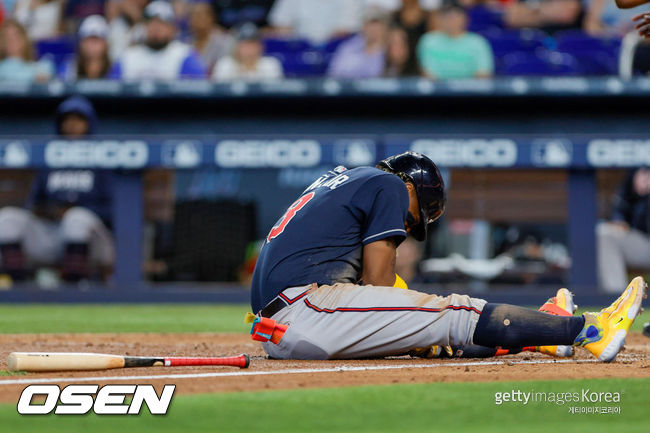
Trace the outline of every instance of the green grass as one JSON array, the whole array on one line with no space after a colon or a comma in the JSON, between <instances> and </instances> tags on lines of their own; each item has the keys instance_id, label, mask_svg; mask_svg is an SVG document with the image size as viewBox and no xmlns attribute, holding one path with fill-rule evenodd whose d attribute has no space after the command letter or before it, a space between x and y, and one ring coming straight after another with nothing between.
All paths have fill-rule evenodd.
<instances>
[{"instance_id":1,"label":"green grass","mask_svg":"<svg viewBox=\"0 0 650 433\"><path fill-rule=\"evenodd\" d=\"M214 304L216 305L194 304L169 305L165 304L151 305L98 305L32 304L28 305L0 304L0 333L49 333L82 332L98 333L105 332L164 332L168 333L191 332L246 332L250 327L242 322L245 312L250 310L249 306L242 304L234 305Z\"/></svg>"},{"instance_id":2,"label":"green grass","mask_svg":"<svg viewBox=\"0 0 650 433\"><path fill-rule=\"evenodd\" d=\"M647 410L650 405L649 387L650 379L631 379L625 380L606 379L534 382L474 383L443 383L261 392L255 392L175 396L167 416L142 415L138 416L18 416L14 404L0 406L0 424L6 432L105 432L128 431L166 433L185 431L192 432L295 432L299 433L333 431L361 433L366 432L463 432L500 433L518 431L547 433L552 432L593 433L601 431L635 433L648 431L649 424ZM592 391L622 392L621 402L605 404L621 407L621 414L569 414L569 405L602 406L592 404L514 403L495 404L495 393L513 390L544 392L580 392L584 388Z\"/></svg>"},{"instance_id":3,"label":"green grass","mask_svg":"<svg viewBox=\"0 0 650 433\"><path fill-rule=\"evenodd\" d=\"M501 433L517 430L548 433L553 431L568 432L624 431L630 433L650 431L647 410L650 405L650 379L604 379L542 382L444 383L282 391L234 393L176 396L167 416L142 415L131 417L105 416L19 416L14 403L0 405L0 432L77 432L154 431L158 433L186 431L197 432L244 432L249 431L278 432L344 431L348 432L462 432ZM0 305L0 333L121 332L246 332L249 327L243 323L243 315L249 308L245 305L53 305ZM598 391L624 391L620 415L569 414L567 405L559 406L551 403L522 405L507 404L496 406L493 394L514 389L548 392L579 392L583 387ZM644 322L650 321L650 313L645 313L635 321L633 329L640 330ZM0 369L0 376L14 374Z\"/></svg>"},{"instance_id":4,"label":"green grass","mask_svg":"<svg viewBox=\"0 0 650 433\"><path fill-rule=\"evenodd\" d=\"M221 304L211 305L200 304L158 305L69 305L63 304L31 305L0 304L0 333L26 333L99 332L164 332L168 333L187 332L248 332L249 326L243 323L243 315L251 308L246 304L228 305ZM636 319L632 329L640 331L644 323L650 321L650 311L644 313ZM585 308L586 311L598 309Z\"/></svg>"},{"instance_id":5,"label":"green grass","mask_svg":"<svg viewBox=\"0 0 650 433\"><path fill-rule=\"evenodd\" d=\"M0 370L0 376L12 376L21 375L25 375L28 373L21 371L15 371L17 372L5 370Z\"/></svg>"}]
</instances>

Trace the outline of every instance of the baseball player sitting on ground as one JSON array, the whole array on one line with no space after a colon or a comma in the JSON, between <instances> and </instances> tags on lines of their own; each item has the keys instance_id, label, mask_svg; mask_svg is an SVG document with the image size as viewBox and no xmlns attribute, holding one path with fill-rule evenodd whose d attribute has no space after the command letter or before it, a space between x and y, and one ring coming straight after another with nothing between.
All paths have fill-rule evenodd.
<instances>
[{"instance_id":1,"label":"baseball player sitting on ground","mask_svg":"<svg viewBox=\"0 0 650 433\"><path fill-rule=\"evenodd\" d=\"M33 190L26 209L15 207L0 208L0 253L2 257L2 270L16 280L23 280L28 270L38 266L61 264L61 276L68 282L88 278L93 271L102 277L108 275L114 259L114 248L112 236L107 227L110 221L111 197L109 174L98 170L74 169L44 170L37 173ZM88 100L78 95L64 101L57 110L57 133L67 139L82 139L92 134L97 121L95 111Z\"/></svg>"},{"instance_id":2,"label":"baseball player sitting on ground","mask_svg":"<svg viewBox=\"0 0 650 433\"><path fill-rule=\"evenodd\" d=\"M456 294L445 297L394 287L405 284L395 274L396 249L409 233L420 242L426 238L427 226L444 212L446 200L443 181L436 166L428 157L412 152L407 152L381 161L376 168L362 167L348 170L338 167L317 179L288 209L271 230L264 243L253 276L251 305L257 316L249 315L253 339L263 341L262 346L269 357L283 359L334 359L376 357L404 354L419 348L480 345L489 348L520 348L530 346L583 346L601 361L612 361L623 345L626 334L640 309L647 285L641 277L635 278L611 306L597 313L586 313L578 317L548 314L517 306L488 303L484 300Z\"/></svg>"}]
</instances>

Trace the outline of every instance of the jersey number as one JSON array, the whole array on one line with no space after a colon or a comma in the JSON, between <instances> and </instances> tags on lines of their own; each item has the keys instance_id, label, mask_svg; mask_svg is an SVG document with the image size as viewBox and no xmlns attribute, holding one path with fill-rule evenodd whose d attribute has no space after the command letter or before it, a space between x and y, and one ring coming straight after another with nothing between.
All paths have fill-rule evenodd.
<instances>
[{"instance_id":1,"label":"jersey number","mask_svg":"<svg viewBox=\"0 0 650 433\"><path fill-rule=\"evenodd\" d=\"M287 225L296 214L299 211L313 198L315 194L313 191L301 197L292 204L287 210L283 216L278 223L271 230L267 238L267 242L275 238L282 233L285 229Z\"/></svg>"}]
</instances>

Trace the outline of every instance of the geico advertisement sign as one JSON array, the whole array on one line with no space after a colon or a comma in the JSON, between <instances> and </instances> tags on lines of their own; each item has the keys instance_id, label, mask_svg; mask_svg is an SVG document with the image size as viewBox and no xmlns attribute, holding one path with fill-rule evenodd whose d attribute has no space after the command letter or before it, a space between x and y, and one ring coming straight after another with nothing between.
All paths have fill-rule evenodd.
<instances>
[{"instance_id":1,"label":"geico advertisement sign","mask_svg":"<svg viewBox=\"0 0 650 433\"><path fill-rule=\"evenodd\" d=\"M650 140L616 139L595 139L588 142L587 155L588 163L593 166L640 166L650 164Z\"/></svg>"},{"instance_id":2,"label":"geico advertisement sign","mask_svg":"<svg viewBox=\"0 0 650 433\"><path fill-rule=\"evenodd\" d=\"M141 168L147 164L149 154L147 142L137 140L127 140L123 141L111 140L55 140L46 144L45 153L45 163L51 167L87 167L110 168Z\"/></svg>"},{"instance_id":3,"label":"geico advertisement sign","mask_svg":"<svg viewBox=\"0 0 650 433\"><path fill-rule=\"evenodd\" d=\"M321 160L321 147L318 141L312 140L225 140L218 142L215 153L215 162L222 167L247 167L251 168L264 167L311 167L319 164Z\"/></svg>"},{"instance_id":4,"label":"geico advertisement sign","mask_svg":"<svg viewBox=\"0 0 650 433\"><path fill-rule=\"evenodd\" d=\"M61 389L56 385L29 385L23 390L17 405L17 412L23 415L43 415L51 413L58 415L76 415L85 414L92 410L95 414L136 415L140 413L143 404L147 406L151 414L158 415L166 414L172 399L175 389L175 385L165 385L159 398L153 385L104 385L100 390L99 385L80 385L74 384ZM126 395L133 395L131 402L126 402ZM44 402L34 402L44 398Z\"/></svg>"},{"instance_id":5,"label":"geico advertisement sign","mask_svg":"<svg viewBox=\"0 0 650 433\"><path fill-rule=\"evenodd\" d=\"M517 158L517 146L514 141L507 139L419 139L412 142L411 150L424 154L430 158L437 164L443 166L473 166L478 167L489 166L506 167L515 165Z\"/></svg>"}]
</instances>

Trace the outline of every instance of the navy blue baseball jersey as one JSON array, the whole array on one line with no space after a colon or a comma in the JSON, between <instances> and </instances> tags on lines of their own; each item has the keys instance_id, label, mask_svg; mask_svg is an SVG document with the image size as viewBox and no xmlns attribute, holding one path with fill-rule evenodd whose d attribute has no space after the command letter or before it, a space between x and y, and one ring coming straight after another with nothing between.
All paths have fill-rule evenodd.
<instances>
[{"instance_id":1,"label":"navy blue baseball jersey","mask_svg":"<svg viewBox=\"0 0 650 433\"><path fill-rule=\"evenodd\" d=\"M38 173L27 205L31 208L37 206L47 207L52 206L61 207L81 206L93 211L102 219L105 224L111 226L111 202L112 192L110 173L98 170L71 169L67 170L43 170Z\"/></svg>"},{"instance_id":2,"label":"navy blue baseball jersey","mask_svg":"<svg viewBox=\"0 0 650 433\"><path fill-rule=\"evenodd\" d=\"M270 231L261 250L252 279L252 310L258 312L285 288L313 283L320 285L330 285L336 283L357 283L360 277L362 264L362 250L364 245L393 236L401 242L406 236L404 223L407 217L409 202L408 191L405 184L399 177L375 168L363 167L347 170L343 167L338 167L319 178L291 205Z\"/></svg>"}]
</instances>

